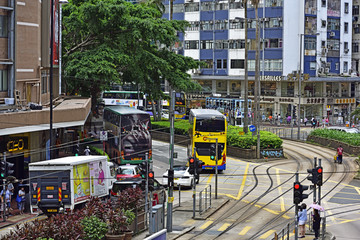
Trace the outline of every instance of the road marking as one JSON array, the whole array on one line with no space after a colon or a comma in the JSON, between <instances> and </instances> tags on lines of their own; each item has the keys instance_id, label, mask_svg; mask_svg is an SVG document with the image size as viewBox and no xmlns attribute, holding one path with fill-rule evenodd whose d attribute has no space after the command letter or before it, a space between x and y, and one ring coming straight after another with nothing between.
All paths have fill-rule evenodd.
<instances>
[{"instance_id":1,"label":"road marking","mask_svg":"<svg viewBox=\"0 0 360 240\"><path fill-rule=\"evenodd\" d=\"M355 189L358 193L360 196L360 188L359 187L355 187Z\"/></svg>"},{"instance_id":2,"label":"road marking","mask_svg":"<svg viewBox=\"0 0 360 240\"><path fill-rule=\"evenodd\" d=\"M207 181L206 184L210 184L211 182L211 180L213 176L213 174L209 174L211 175L209 176Z\"/></svg>"},{"instance_id":3,"label":"road marking","mask_svg":"<svg viewBox=\"0 0 360 240\"><path fill-rule=\"evenodd\" d=\"M285 211L285 207L284 198L282 197L279 198L280 202L280 209L283 213ZM279 169L276 169L277 184L279 185L281 184L281 181L279 173ZM282 187L280 186L278 188L279 196L282 195Z\"/></svg>"},{"instance_id":4,"label":"road marking","mask_svg":"<svg viewBox=\"0 0 360 240\"><path fill-rule=\"evenodd\" d=\"M216 231L224 231L230 226L232 225L229 223L225 223Z\"/></svg>"},{"instance_id":5,"label":"road marking","mask_svg":"<svg viewBox=\"0 0 360 240\"><path fill-rule=\"evenodd\" d=\"M194 224L196 221L192 219L190 219L181 224L182 225L194 225Z\"/></svg>"},{"instance_id":6,"label":"road marking","mask_svg":"<svg viewBox=\"0 0 360 240\"><path fill-rule=\"evenodd\" d=\"M268 231L259 238L261 239L266 239L276 231L274 230L270 230Z\"/></svg>"},{"instance_id":7,"label":"road marking","mask_svg":"<svg viewBox=\"0 0 360 240\"><path fill-rule=\"evenodd\" d=\"M349 198L337 197L334 196L331 198L342 199L355 201L360 201L360 199Z\"/></svg>"},{"instance_id":8,"label":"road marking","mask_svg":"<svg viewBox=\"0 0 360 240\"><path fill-rule=\"evenodd\" d=\"M330 216L331 221L335 222L336 221L334 216L331 216L331 215L333 214L332 211L328 210L327 211L325 207L325 212L326 210L328 216L329 214L331 217ZM328 206L328 203L327 201L323 201L325 202L323 204L327 206ZM330 207L326 207L328 208Z\"/></svg>"},{"instance_id":9,"label":"road marking","mask_svg":"<svg viewBox=\"0 0 360 240\"><path fill-rule=\"evenodd\" d=\"M238 201L240 199L243 192L243 191L245 184L246 180L249 167L249 165L251 164L247 163L244 173L244 174L241 186L238 193L237 197L236 197Z\"/></svg>"},{"instance_id":10,"label":"road marking","mask_svg":"<svg viewBox=\"0 0 360 240\"><path fill-rule=\"evenodd\" d=\"M245 226L247 227L244 227L242 231L238 233L240 234L237 235L244 235L253 227L249 226Z\"/></svg>"},{"instance_id":11,"label":"road marking","mask_svg":"<svg viewBox=\"0 0 360 240\"><path fill-rule=\"evenodd\" d=\"M213 221L208 221L206 222L199 228L203 230L204 229L205 229L213 223Z\"/></svg>"}]
</instances>

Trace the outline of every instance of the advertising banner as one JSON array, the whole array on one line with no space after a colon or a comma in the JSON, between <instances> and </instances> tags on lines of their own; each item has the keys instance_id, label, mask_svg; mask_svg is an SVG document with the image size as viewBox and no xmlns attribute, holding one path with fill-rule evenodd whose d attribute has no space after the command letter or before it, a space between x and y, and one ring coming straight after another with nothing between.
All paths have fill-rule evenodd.
<instances>
[{"instance_id":1,"label":"advertising banner","mask_svg":"<svg viewBox=\"0 0 360 240\"><path fill-rule=\"evenodd\" d=\"M73 171L74 191L74 199L75 203L81 201L88 199L90 196L90 186L89 175L90 177L89 167L87 163L83 164L77 165L73 167Z\"/></svg>"},{"instance_id":2,"label":"advertising banner","mask_svg":"<svg viewBox=\"0 0 360 240\"><path fill-rule=\"evenodd\" d=\"M107 188L105 180L106 162L107 161L101 161L97 162L89 164L90 168L91 184L92 195L93 194L97 196L100 195L103 195L107 193Z\"/></svg>"}]
</instances>

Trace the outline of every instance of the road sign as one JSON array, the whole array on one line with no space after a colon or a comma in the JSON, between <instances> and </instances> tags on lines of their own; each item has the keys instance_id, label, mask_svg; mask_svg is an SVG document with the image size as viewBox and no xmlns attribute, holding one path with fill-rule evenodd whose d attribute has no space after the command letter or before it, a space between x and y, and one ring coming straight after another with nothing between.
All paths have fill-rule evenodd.
<instances>
[{"instance_id":1,"label":"road sign","mask_svg":"<svg viewBox=\"0 0 360 240\"><path fill-rule=\"evenodd\" d=\"M108 132L106 131L101 131L100 134L100 141L107 141L108 139Z\"/></svg>"},{"instance_id":2,"label":"road sign","mask_svg":"<svg viewBox=\"0 0 360 240\"><path fill-rule=\"evenodd\" d=\"M329 105L327 105L327 110L330 111L331 110L331 106Z\"/></svg>"},{"instance_id":3,"label":"road sign","mask_svg":"<svg viewBox=\"0 0 360 240\"><path fill-rule=\"evenodd\" d=\"M250 132L255 132L256 128L254 125L250 125L249 128Z\"/></svg>"}]
</instances>

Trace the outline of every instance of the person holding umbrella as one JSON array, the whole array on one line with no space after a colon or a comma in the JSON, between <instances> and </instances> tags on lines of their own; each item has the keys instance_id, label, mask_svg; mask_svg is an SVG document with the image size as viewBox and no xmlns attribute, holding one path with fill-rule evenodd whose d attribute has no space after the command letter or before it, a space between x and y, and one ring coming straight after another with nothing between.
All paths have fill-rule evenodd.
<instances>
[{"instance_id":1,"label":"person holding umbrella","mask_svg":"<svg viewBox=\"0 0 360 240\"><path fill-rule=\"evenodd\" d=\"M324 211L324 209L323 207L319 205L314 203L315 204L310 204L310 207L313 208L313 229L315 233L315 237L314 240L317 240L319 236L320 228L321 216L320 218L319 211Z\"/></svg>"}]
</instances>

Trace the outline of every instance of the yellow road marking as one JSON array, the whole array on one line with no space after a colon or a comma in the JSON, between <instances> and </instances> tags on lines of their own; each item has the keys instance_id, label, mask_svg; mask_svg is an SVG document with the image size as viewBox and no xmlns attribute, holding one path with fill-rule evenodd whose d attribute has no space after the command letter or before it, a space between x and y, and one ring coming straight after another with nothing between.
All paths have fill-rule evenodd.
<instances>
[{"instance_id":1,"label":"yellow road marking","mask_svg":"<svg viewBox=\"0 0 360 240\"><path fill-rule=\"evenodd\" d=\"M285 211L285 207L284 198L282 197L280 197L280 209L281 211ZM276 170L277 184L279 185L281 184L281 180L280 178L279 171L277 168ZM278 188L279 195L282 195L282 187L280 186Z\"/></svg>"},{"instance_id":2,"label":"yellow road marking","mask_svg":"<svg viewBox=\"0 0 360 240\"><path fill-rule=\"evenodd\" d=\"M213 223L213 221L208 221L204 223L200 228L201 229L205 229Z\"/></svg>"},{"instance_id":3,"label":"yellow road marking","mask_svg":"<svg viewBox=\"0 0 360 240\"><path fill-rule=\"evenodd\" d=\"M196 221L192 219L190 219L185 222L180 225L194 225L194 224Z\"/></svg>"},{"instance_id":4,"label":"yellow road marking","mask_svg":"<svg viewBox=\"0 0 360 240\"><path fill-rule=\"evenodd\" d=\"M209 184L210 183L213 176L213 174L209 174L211 175L209 176L207 181L206 184Z\"/></svg>"},{"instance_id":5,"label":"yellow road marking","mask_svg":"<svg viewBox=\"0 0 360 240\"><path fill-rule=\"evenodd\" d=\"M359 187L355 187L355 189L358 193L360 196L360 188Z\"/></svg>"},{"instance_id":6,"label":"yellow road marking","mask_svg":"<svg viewBox=\"0 0 360 240\"><path fill-rule=\"evenodd\" d=\"M225 223L216 231L224 231L232 224L229 223Z\"/></svg>"},{"instance_id":7,"label":"yellow road marking","mask_svg":"<svg viewBox=\"0 0 360 240\"><path fill-rule=\"evenodd\" d=\"M327 215L332 215L332 211L330 210L326 210L326 207L325 210L327 213ZM330 217L331 221L335 222L335 218L336 217L332 216ZM327 207L328 205L328 204L325 200L324 203ZM329 208L328 206L327 208Z\"/></svg>"},{"instance_id":8,"label":"yellow road marking","mask_svg":"<svg viewBox=\"0 0 360 240\"><path fill-rule=\"evenodd\" d=\"M251 164L247 163L244 173L244 174L243 178L242 183L237 196L237 200L239 200L240 199L243 192L243 191L245 184L248 171L249 167L249 165Z\"/></svg>"},{"instance_id":9,"label":"yellow road marking","mask_svg":"<svg viewBox=\"0 0 360 240\"><path fill-rule=\"evenodd\" d=\"M259 238L261 239L266 239L276 231L274 230L270 230L264 234Z\"/></svg>"},{"instance_id":10,"label":"yellow road marking","mask_svg":"<svg viewBox=\"0 0 360 240\"><path fill-rule=\"evenodd\" d=\"M241 232L240 231L238 235L244 235L253 227L247 226L245 227L244 228Z\"/></svg>"}]
</instances>

